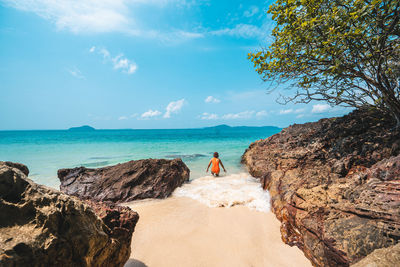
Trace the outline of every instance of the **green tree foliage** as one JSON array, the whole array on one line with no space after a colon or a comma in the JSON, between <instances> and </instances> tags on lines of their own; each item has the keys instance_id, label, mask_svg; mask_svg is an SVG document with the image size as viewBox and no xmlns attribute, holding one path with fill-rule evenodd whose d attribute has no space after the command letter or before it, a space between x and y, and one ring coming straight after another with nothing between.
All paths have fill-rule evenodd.
<instances>
[{"instance_id":1,"label":"green tree foliage","mask_svg":"<svg viewBox=\"0 0 400 267\"><path fill-rule=\"evenodd\" d=\"M271 46L255 53L250 53L248 58L253 61L257 71L265 81L289 82L298 89L296 94L291 97L285 97L285 101L293 101L299 103L307 103L313 100L319 100L326 101L333 105L339 105L355 107L372 106L390 111L400 124L400 25L400 0L277 0L276 4L271 5L268 12L272 15L277 25L272 33L274 40Z\"/></svg>"}]
</instances>

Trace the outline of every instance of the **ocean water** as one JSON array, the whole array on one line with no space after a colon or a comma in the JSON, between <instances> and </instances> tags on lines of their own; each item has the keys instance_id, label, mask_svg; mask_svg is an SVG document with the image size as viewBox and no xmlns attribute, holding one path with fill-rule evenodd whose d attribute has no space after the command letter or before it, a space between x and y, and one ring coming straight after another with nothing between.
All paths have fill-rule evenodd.
<instances>
[{"instance_id":1,"label":"ocean water","mask_svg":"<svg viewBox=\"0 0 400 267\"><path fill-rule=\"evenodd\" d=\"M81 166L96 168L134 160L149 158L182 158L191 171L190 180L203 179L196 183L201 187L213 186L206 182L208 178L205 171L209 161L212 157L213 152L218 151L221 159L227 170L227 174L221 173L226 182L225 187L229 184L233 187L239 178L247 179L250 184L254 182L249 178L240 162L241 156L249 144L259 139L266 138L282 130L275 127L236 127L219 126L210 128L194 129L156 130L106 130L84 131L55 130L31 131L0 131L0 160L24 163L30 170L30 178L36 182L58 189L60 184L57 175L57 170L61 168L71 168ZM199 196L192 189L185 188L188 190L180 194L195 198ZM218 206L212 202L217 200L210 199L209 206ZM246 204L252 202L245 199ZM234 205L228 203L220 205Z\"/></svg>"},{"instance_id":2,"label":"ocean water","mask_svg":"<svg viewBox=\"0 0 400 267\"><path fill-rule=\"evenodd\" d=\"M188 197L198 201L210 207L231 207L239 205L262 212L267 212L270 210L269 197L269 193L263 190L258 180L258 179L252 177L247 173L244 172L240 173L227 175L220 178L216 178L212 176L206 176L195 179L189 183L187 183L178 188L174 191L173 195L179 197Z\"/></svg>"}]
</instances>

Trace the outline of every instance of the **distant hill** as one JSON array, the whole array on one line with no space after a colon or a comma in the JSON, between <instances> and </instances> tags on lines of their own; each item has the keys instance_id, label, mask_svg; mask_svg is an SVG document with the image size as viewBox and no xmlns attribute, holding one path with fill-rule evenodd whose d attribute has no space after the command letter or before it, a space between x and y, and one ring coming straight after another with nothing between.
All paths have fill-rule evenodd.
<instances>
[{"instance_id":1,"label":"distant hill","mask_svg":"<svg viewBox=\"0 0 400 267\"><path fill-rule=\"evenodd\" d=\"M85 126L76 127L72 127L67 130L71 131L93 131L96 129L92 127L87 125L83 125Z\"/></svg>"},{"instance_id":2,"label":"distant hill","mask_svg":"<svg viewBox=\"0 0 400 267\"><path fill-rule=\"evenodd\" d=\"M230 126L225 124L221 124L223 125L219 125L210 127L205 127L202 129L218 129L222 130L225 129L229 129L234 128Z\"/></svg>"}]
</instances>

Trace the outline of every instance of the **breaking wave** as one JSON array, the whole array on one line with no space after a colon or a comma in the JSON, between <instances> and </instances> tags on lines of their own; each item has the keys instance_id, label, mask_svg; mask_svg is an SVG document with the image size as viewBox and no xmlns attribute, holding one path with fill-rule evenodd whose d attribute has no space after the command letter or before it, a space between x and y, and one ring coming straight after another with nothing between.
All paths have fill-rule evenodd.
<instances>
[{"instance_id":1,"label":"breaking wave","mask_svg":"<svg viewBox=\"0 0 400 267\"><path fill-rule=\"evenodd\" d=\"M188 197L196 200L210 207L230 207L238 205L246 206L252 209L263 212L269 212L270 208L270 199L268 191L263 190L258 180L246 173L239 173L220 177L206 176L196 179L178 188L174 191L173 195L177 197Z\"/></svg>"}]
</instances>

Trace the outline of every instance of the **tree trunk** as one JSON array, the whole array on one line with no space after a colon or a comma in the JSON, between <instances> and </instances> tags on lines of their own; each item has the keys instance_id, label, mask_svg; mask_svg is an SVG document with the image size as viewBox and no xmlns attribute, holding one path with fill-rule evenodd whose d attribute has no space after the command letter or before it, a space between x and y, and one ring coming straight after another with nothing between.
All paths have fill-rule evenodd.
<instances>
[{"instance_id":1,"label":"tree trunk","mask_svg":"<svg viewBox=\"0 0 400 267\"><path fill-rule=\"evenodd\" d=\"M395 127L396 129L400 129L400 114L394 114L394 116L396 120L396 122L397 122Z\"/></svg>"},{"instance_id":2,"label":"tree trunk","mask_svg":"<svg viewBox=\"0 0 400 267\"><path fill-rule=\"evenodd\" d=\"M387 90L383 91L381 90L384 96L383 100L385 104L387 109L391 112L393 116L396 120L396 128L400 128L400 99L399 99L395 96L394 91L394 90L390 88L386 91ZM387 92L390 92L390 94L387 94Z\"/></svg>"},{"instance_id":3,"label":"tree trunk","mask_svg":"<svg viewBox=\"0 0 400 267\"><path fill-rule=\"evenodd\" d=\"M396 125L395 128L400 129L400 103L397 105L387 105L389 106L388 110L389 109L396 121Z\"/></svg>"}]
</instances>

